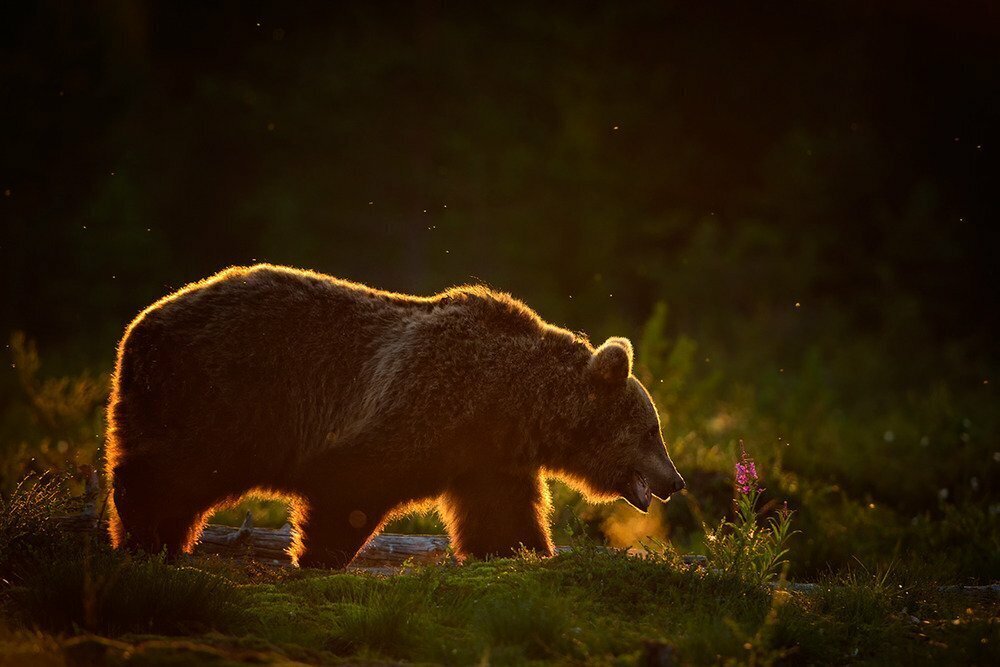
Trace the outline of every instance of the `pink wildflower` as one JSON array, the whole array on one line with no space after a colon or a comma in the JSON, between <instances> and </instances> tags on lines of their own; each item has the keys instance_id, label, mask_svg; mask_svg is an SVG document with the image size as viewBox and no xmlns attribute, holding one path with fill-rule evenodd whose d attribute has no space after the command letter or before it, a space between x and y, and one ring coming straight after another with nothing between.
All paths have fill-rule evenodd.
<instances>
[{"instance_id":1,"label":"pink wildflower","mask_svg":"<svg viewBox=\"0 0 1000 667\"><path fill-rule=\"evenodd\" d=\"M748 494L753 490L757 490L758 475L754 461L749 456L743 447L741 442L741 458L735 465L734 474L735 472L736 485L742 494Z\"/></svg>"}]
</instances>

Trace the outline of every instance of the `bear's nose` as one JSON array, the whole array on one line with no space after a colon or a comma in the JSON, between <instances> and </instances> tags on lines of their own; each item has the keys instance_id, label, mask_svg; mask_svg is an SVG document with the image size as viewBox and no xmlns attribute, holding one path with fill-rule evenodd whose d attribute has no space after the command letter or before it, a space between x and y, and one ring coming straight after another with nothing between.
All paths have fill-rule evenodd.
<instances>
[{"instance_id":1,"label":"bear's nose","mask_svg":"<svg viewBox=\"0 0 1000 667\"><path fill-rule=\"evenodd\" d=\"M672 488L671 493L677 493L681 491L686 488L686 484L683 478L678 475L676 479L672 481Z\"/></svg>"}]
</instances>

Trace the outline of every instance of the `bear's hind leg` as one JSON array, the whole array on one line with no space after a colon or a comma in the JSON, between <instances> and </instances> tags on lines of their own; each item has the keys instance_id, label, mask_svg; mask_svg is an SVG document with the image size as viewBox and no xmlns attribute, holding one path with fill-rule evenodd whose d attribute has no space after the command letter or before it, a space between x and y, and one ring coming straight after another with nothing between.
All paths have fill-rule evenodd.
<instances>
[{"instance_id":1,"label":"bear's hind leg","mask_svg":"<svg viewBox=\"0 0 1000 667\"><path fill-rule=\"evenodd\" d=\"M384 432L373 429L349 443L343 441L338 447L303 461L288 480L289 492L301 499L303 506L294 523L301 535L301 542L293 543L293 555L301 567L345 568L396 509L414 501L436 495L440 490L422 478L414 478L412 467L400 459L387 458L371 439L393 439Z\"/></svg>"},{"instance_id":2,"label":"bear's hind leg","mask_svg":"<svg viewBox=\"0 0 1000 667\"><path fill-rule=\"evenodd\" d=\"M309 497L308 506L296 527L302 535L302 550L296 560L301 567L344 569L381 526L387 514L387 508L346 495L327 493L318 497L314 495Z\"/></svg>"},{"instance_id":3,"label":"bear's hind leg","mask_svg":"<svg viewBox=\"0 0 1000 667\"><path fill-rule=\"evenodd\" d=\"M552 509L547 488L539 473L484 474L455 480L440 500L440 509L447 526L453 548L458 554L484 559L492 557L511 557L523 548L545 556L553 555L553 547L548 526L548 516Z\"/></svg>"},{"instance_id":4,"label":"bear's hind leg","mask_svg":"<svg viewBox=\"0 0 1000 667\"><path fill-rule=\"evenodd\" d=\"M345 568L384 522L389 512L397 505L394 482L376 466L369 457L357 454L366 450L352 447L349 451L335 450L309 460L295 476L292 485L295 493L302 498L304 507L296 513L295 527L301 538L293 545L293 557L299 566L338 569Z\"/></svg>"}]
</instances>

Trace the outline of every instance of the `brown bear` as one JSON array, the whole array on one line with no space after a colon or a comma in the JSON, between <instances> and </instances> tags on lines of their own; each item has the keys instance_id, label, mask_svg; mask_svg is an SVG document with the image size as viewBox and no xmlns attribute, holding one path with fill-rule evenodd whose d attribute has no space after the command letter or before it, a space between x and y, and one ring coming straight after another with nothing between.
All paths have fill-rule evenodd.
<instances>
[{"instance_id":1,"label":"brown bear","mask_svg":"<svg viewBox=\"0 0 1000 667\"><path fill-rule=\"evenodd\" d=\"M107 473L113 484L112 543L174 554L191 548L212 509L254 492L282 496L292 501L295 536L291 555L302 565L344 567L391 516L425 503L438 506L457 554L484 557L510 554L522 547L551 555L546 477L562 478L594 500L624 498L641 511L685 487L662 441L657 412L647 391L631 373L633 349L625 338L611 338L595 350L583 337L546 323L519 300L481 286L457 287L431 297L417 297L378 290L313 272L268 265L232 268L186 287L148 307L130 324L119 346L108 418Z\"/></svg>"}]
</instances>

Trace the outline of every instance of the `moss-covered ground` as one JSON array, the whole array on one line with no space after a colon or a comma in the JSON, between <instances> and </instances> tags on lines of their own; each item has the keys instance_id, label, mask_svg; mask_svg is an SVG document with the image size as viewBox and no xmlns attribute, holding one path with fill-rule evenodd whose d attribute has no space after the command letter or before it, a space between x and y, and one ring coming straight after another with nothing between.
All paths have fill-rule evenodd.
<instances>
[{"instance_id":1,"label":"moss-covered ground","mask_svg":"<svg viewBox=\"0 0 1000 667\"><path fill-rule=\"evenodd\" d=\"M523 558L414 568L394 576L267 567L208 559L169 564L154 558L124 556L98 548L34 565L4 593L5 627L0 635L0 664L126 664L349 663L524 664L528 663L659 664L1000 664L1000 600L941 592L935 582L903 572L854 572L824 581L817 590L805 593L769 586L754 586L666 556L640 557L583 547L551 559Z\"/></svg>"}]
</instances>

